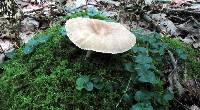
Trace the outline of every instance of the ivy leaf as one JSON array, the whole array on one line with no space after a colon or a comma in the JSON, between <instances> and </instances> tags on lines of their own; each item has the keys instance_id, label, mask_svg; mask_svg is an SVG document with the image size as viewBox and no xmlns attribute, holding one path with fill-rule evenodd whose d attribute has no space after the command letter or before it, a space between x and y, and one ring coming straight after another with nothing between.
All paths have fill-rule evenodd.
<instances>
[{"instance_id":1,"label":"ivy leaf","mask_svg":"<svg viewBox=\"0 0 200 110\"><path fill-rule=\"evenodd\" d=\"M133 47L132 50L134 53L141 53L146 55L148 50L146 49L148 48L140 47Z\"/></svg>"},{"instance_id":2,"label":"ivy leaf","mask_svg":"<svg viewBox=\"0 0 200 110\"><path fill-rule=\"evenodd\" d=\"M151 36L155 36L155 33L151 33L153 34L149 34L148 37L148 38L149 39L145 40L149 42L149 44L154 45L155 45L157 41L158 40L154 37ZM151 37L149 38L150 35Z\"/></svg>"},{"instance_id":3,"label":"ivy leaf","mask_svg":"<svg viewBox=\"0 0 200 110\"><path fill-rule=\"evenodd\" d=\"M160 55L164 55L165 50L167 47L167 45L162 43L162 45L159 49L158 51Z\"/></svg>"},{"instance_id":4,"label":"ivy leaf","mask_svg":"<svg viewBox=\"0 0 200 110\"><path fill-rule=\"evenodd\" d=\"M141 102L139 101L146 102L151 101L149 100L153 97L152 96L151 92L145 91L138 91L136 92L134 97L136 101Z\"/></svg>"},{"instance_id":5,"label":"ivy leaf","mask_svg":"<svg viewBox=\"0 0 200 110\"><path fill-rule=\"evenodd\" d=\"M152 63L152 58L144 55L138 55L137 57L136 55L135 61L136 63L143 64Z\"/></svg>"},{"instance_id":6,"label":"ivy leaf","mask_svg":"<svg viewBox=\"0 0 200 110\"><path fill-rule=\"evenodd\" d=\"M141 82L147 83L156 84L158 82L154 73L150 71L142 71L144 72L140 72L138 76L139 76L139 79L137 79Z\"/></svg>"},{"instance_id":7,"label":"ivy leaf","mask_svg":"<svg viewBox=\"0 0 200 110\"><path fill-rule=\"evenodd\" d=\"M38 41L36 42L42 43L46 42L50 37L47 35L41 37L35 40Z\"/></svg>"},{"instance_id":8,"label":"ivy leaf","mask_svg":"<svg viewBox=\"0 0 200 110\"><path fill-rule=\"evenodd\" d=\"M132 63L128 63L126 64L125 65L125 70L130 72L134 72L134 70L135 72L134 67Z\"/></svg>"},{"instance_id":9,"label":"ivy leaf","mask_svg":"<svg viewBox=\"0 0 200 110\"><path fill-rule=\"evenodd\" d=\"M161 54L159 55L164 55L165 50L167 47L167 45L163 43L159 42L157 43L155 43L151 44L153 49L152 48L152 52L157 53Z\"/></svg>"},{"instance_id":10,"label":"ivy leaf","mask_svg":"<svg viewBox=\"0 0 200 110\"><path fill-rule=\"evenodd\" d=\"M144 38L142 34L140 33L145 33L143 29L141 28L139 29L130 30L133 32L137 39L143 40L142 39Z\"/></svg>"},{"instance_id":11,"label":"ivy leaf","mask_svg":"<svg viewBox=\"0 0 200 110\"><path fill-rule=\"evenodd\" d=\"M86 86L85 87L86 90L88 91L92 91L94 86L92 82L87 82Z\"/></svg>"},{"instance_id":12,"label":"ivy leaf","mask_svg":"<svg viewBox=\"0 0 200 110\"><path fill-rule=\"evenodd\" d=\"M151 103L138 103L134 105L133 105L131 109L132 110L153 110L153 106L152 108Z\"/></svg>"},{"instance_id":13,"label":"ivy leaf","mask_svg":"<svg viewBox=\"0 0 200 110\"><path fill-rule=\"evenodd\" d=\"M139 70L146 71L152 67L150 64L146 64L140 65L142 64L137 64L135 67L136 70Z\"/></svg>"},{"instance_id":14,"label":"ivy leaf","mask_svg":"<svg viewBox=\"0 0 200 110\"><path fill-rule=\"evenodd\" d=\"M167 106L165 105L169 105L169 101L172 100L173 100L174 96L173 95L170 91L166 91L164 94L159 92L156 92L152 93L154 98L159 104Z\"/></svg>"},{"instance_id":15,"label":"ivy leaf","mask_svg":"<svg viewBox=\"0 0 200 110\"><path fill-rule=\"evenodd\" d=\"M33 47L27 46L23 49L23 51L25 55L29 54L33 51Z\"/></svg>"}]
</instances>

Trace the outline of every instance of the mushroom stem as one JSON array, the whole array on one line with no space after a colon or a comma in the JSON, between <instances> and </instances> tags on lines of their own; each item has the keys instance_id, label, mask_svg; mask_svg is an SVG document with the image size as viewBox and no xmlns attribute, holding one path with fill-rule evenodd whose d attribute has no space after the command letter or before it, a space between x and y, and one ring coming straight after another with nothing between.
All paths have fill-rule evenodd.
<instances>
[{"instance_id":1,"label":"mushroom stem","mask_svg":"<svg viewBox=\"0 0 200 110\"><path fill-rule=\"evenodd\" d=\"M94 51L88 50L86 55L86 59L90 57L93 52Z\"/></svg>"}]
</instances>

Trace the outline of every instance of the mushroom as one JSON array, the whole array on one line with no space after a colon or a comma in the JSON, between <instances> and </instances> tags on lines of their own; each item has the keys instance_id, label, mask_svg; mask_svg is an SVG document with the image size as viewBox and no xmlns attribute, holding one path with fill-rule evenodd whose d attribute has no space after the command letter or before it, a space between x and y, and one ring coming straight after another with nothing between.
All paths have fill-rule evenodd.
<instances>
[{"instance_id":1,"label":"mushroom","mask_svg":"<svg viewBox=\"0 0 200 110\"><path fill-rule=\"evenodd\" d=\"M89 50L87 53L86 58L90 56L91 52L94 51L104 53L109 53L113 54L122 53L128 51L131 47L135 45L136 41L136 38L134 34L133 34L122 25L119 23L112 22L108 22L101 20L96 19L84 18L79 17L77 18L73 18L66 21L66 23L65 27L67 31L67 34L69 38L74 44L80 48L85 50Z\"/></svg>"}]
</instances>

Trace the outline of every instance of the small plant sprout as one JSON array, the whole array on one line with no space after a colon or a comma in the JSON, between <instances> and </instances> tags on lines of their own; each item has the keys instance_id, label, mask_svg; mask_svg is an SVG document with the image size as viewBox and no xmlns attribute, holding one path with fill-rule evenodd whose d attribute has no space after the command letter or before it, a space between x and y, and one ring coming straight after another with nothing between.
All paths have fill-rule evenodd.
<instances>
[{"instance_id":1,"label":"small plant sprout","mask_svg":"<svg viewBox=\"0 0 200 110\"><path fill-rule=\"evenodd\" d=\"M77 18L73 18L68 20L66 23L65 27L68 33L68 36L71 41L77 46L82 49L86 50L90 50L87 53L86 58L90 56L92 51L94 51L104 53L109 53L113 54L122 53L127 51L132 47L134 46L136 42L136 38L134 34L133 34L122 25L120 23L108 22L101 20L87 18L83 18L79 17Z\"/></svg>"},{"instance_id":2,"label":"small plant sprout","mask_svg":"<svg viewBox=\"0 0 200 110\"><path fill-rule=\"evenodd\" d=\"M102 87L102 83L101 85L100 80L99 78L96 78L92 80L90 80L90 77L86 75L83 75L79 77L76 81L76 89L80 90L85 89L88 91L92 91L94 88L99 89L103 88Z\"/></svg>"},{"instance_id":3,"label":"small plant sprout","mask_svg":"<svg viewBox=\"0 0 200 110\"><path fill-rule=\"evenodd\" d=\"M76 86L77 84L76 89L81 90L84 88L88 91L92 91L94 86L92 82L89 81L89 76L83 75L85 76L82 76L76 80Z\"/></svg>"}]
</instances>

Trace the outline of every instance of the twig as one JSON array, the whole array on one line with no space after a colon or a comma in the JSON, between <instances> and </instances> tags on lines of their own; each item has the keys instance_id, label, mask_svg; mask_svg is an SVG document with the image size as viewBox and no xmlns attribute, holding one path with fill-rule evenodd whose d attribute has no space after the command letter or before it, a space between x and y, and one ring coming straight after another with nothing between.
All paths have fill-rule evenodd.
<instances>
[{"instance_id":1,"label":"twig","mask_svg":"<svg viewBox=\"0 0 200 110\"><path fill-rule=\"evenodd\" d=\"M175 101L185 108L187 110L191 110L189 107L183 104L175 98Z\"/></svg>"},{"instance_id":2,"label":"twig","mask_svg":"<svg viewBox=\"0 0 200 110\"><path fill-rule=\"evenodd\" d=\"M171 16L168 18L175 19L176 19L180 22L185 22L186 20L178 16Z\"/></svg>"},{"instance_id":3,"label":"twig","mask_svg":"<svg viewBox=\"0 0 200 110\"><path fill-rule=\"evenodd\" d=\"M176 69L177 67L177 62L174 57L172 52L169 50L167 50L170 56L170 58L172 62L173 68Z\"/></svg>"},{"instance_id":4,"label":"twig","mask_svg":"<svg viewBox=\"0 0 200 110\"><path fill-rule=\"evenodd\" d=\"M198 26L199 27L200 27L200 23L192 16L190 16L191 20L193 20Z\"/></svg>"},{"instance_id":5,"label":"twig","mask_svg":"<svg viewBox=\"0 0 200 110\"><path fill-rule=\"evenodd\" d=\"M124 94L126 94L127 90L128 91L130 83L132 79L132 74L130 77L127 85L125 91L123 91L123 94L116 106L116 109L118 107L121 102L123 98Z\"/></svg>"},{"instance_id":6,"label":"twig","mask_svg":"<svg viewBox=\"0 0 200 110\"><path fill-rule=\"evenodd\" d=\"M178 90L180 96L184 91L184 90L182 86L178 80L177 66L177 62L174 57L172 52L169 50L167 50L170 56L171 61L173 68L172 72L169 74L168 78L170 85L170 87L168 89L172 92L173 92L174 82L176 87Z\"/></svg>"},{"instance_id":7,"label":"twig","mask_svg":"<svg viewBox=\"0 0 200 110\"><path fill-rule=\"evenodd\" d=\"M166 13L171 14L183 14L183 15L187 14L193 16L200 16L200 11L191 10L190 12L190 10L182 9L177 9L165 8L166 12Z\"/></svg>"}]
</instances>

